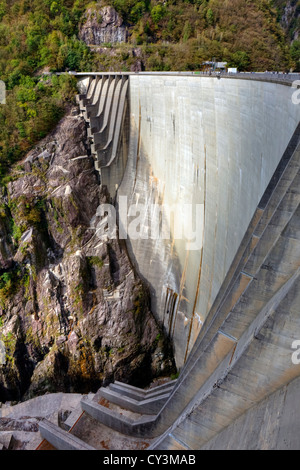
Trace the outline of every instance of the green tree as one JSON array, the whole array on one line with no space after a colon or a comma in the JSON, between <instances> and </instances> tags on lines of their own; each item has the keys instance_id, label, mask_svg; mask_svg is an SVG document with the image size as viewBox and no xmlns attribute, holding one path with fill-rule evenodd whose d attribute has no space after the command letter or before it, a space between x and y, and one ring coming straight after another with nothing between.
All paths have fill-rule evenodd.
<instances>
[{"instance_id":1,"label":"green tree","mask_svg":"<svg viewBox=\"0 0 300 470\"><path fill-rule=\"evenodd\" d=\"M147 6L145 2L143 1L138 1L131 10L130 13L130 20L135 23L139 21L139 19L143 16L147 9Z\"/></svg>"},{"instance_id":2,"label":"green tree","mask_svg":"<svg viewBox=\"0 0 300 470\"><path fill-rule=\"evenodd\" d=\"M292 44L290 49L290 53L292 61L293 61L294 65L296 71L300 71L300 42L299 40L295 40Z\"/></svg>"},{"instance_id":3,"label":"green tree","mask_svg":"<svg viewBox=\"0 0 300 470\"><path fill-rule=\"evenodd\" d=\"M192 32L192 28L190 22L188 21L186 21L184 25L183 32L183 41L186 42L190 37Z\"/></svg>"},{"instance_id":4,"label":"green tree","mask_svg":"<svg viewBox=\"0 0 300 470\"><path fill-rule=\"evenodd\" d=\"M7 8L7 4L6 0L2 0L1 2L0 0L0 21L1 21L3 17L6 13Z\"/></svg>"},{"instance_id":5,"label":"green tree","mask_svg":"<svg viewBox=\"0 0 300 470\"><path fill-rule=\"evenodd\" d=\"M166 13L166 11L163 5L159 4L153 7L151 11L151 17L154 23L157 24L163 18Z\"/></svg>"},{"instance_id":6,"label":"green tree","mask_svg":"<svg viewBox=\"0 0 300 470\"><path fill-rule=\"evenodd\" d=\"M250 63L250 59L248 53L244 51L235 51L231 56L230 65L234 67L237 67L239 71L244 71L248 69L249 69Z\"/></svg>"},{"instance_id":7,"label":"green tree","mask_svg":"<svg viewBox=\"0 0 300 470\"><path fill-rule=\"evenodd\" d=\"M60 12L61 7L58 2L54 1L53 1L50 7L50 10L52 14L58 14L56 13Z\"/></svg>"},{"instance_id":8,"label":"green tree","mask_svg":"<svg viewBox=\"0 0 300 470\"><path fill-rule=\"evenodd\" d=\"M212 26L214 23L214 14L212 9L210 7L207 11L206 17L208 25Z\"/></svg>"}]
</instances>

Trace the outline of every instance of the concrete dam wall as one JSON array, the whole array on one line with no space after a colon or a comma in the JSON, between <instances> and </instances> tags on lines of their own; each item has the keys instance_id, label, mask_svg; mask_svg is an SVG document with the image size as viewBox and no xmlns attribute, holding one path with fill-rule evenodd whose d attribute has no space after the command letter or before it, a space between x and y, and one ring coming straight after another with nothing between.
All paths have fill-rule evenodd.
<instances>
[{"instance_id":1,"label":"concrete dam wall","mask_svg":"<svg viewBox=\"0 0 300 470\"><path fill-rule=\"evenodd\" d=\"M101 406L84 402L83 409L106 425L131 436L157 438L150 448L157 449L241 448L294 448L300 445L293 432L298 425L298 414L292 412L298 399L297 389L300 373L299 365L291 361L293 340L300 340L299 295L300 245L299 220L300 107L291 99L295 91L290 82L186 75L142 73L126 75L126 81L116 74L110 77L116 99L114 106L109 107L118 119L108 121L119 130L114 157L103 162L100 148L92 147L102 183L108 187L120 214L119 227L121 236L126 237L128 250L135 268L149 284L153 310L173 341L177 366L181 369L179 377L158 412L132 422ZM92 74L80 78L80 87L86 93L101 80L101 88L110 75ZM125 398L102 391L102 396L109 396L123 406ZM121 81L127 82L126 99L121 100ZM289 438L285 438L283 430L288 428ZM82 100L82 109L89 109ZM105 91L104 102L110 96Z\"/></svg>"},{"instance_id":2,"label":"concrete dam wall","mask_svg":"<svg viewBox=\"0 0 300 470\"><path fill-rule=\"evenodd\" d=\"M120 220L131 256L136 268L150 286L153 311L173 340L177 365L180 369L187 357L214 301L257 205L264 192L299 121L299 106L292 103L292 94L296 91L292 87L264 81L209 77L144 74L120 75L100 74L81 79L84 86L88 83L90 95L96 104L86 107L91 116L91 130L96 133L93 145L97 168L101 168L102 181L113 196L117 187L117 198L123 197L121 205L127 213L127 221ZM121 102L122 132L120 119L116 123L117 105L110 111L110 103L120 103L121 83L127 96L127 117ZM169 230L164 240L164 233L154 234L150 227L159 225L159 216L163 218ZM131 237L127 229L134 217L139 219L138 235ZM176 240L174 218L182 230ZM99 130L102 126L107 141L102 144Z\"/></svg>"},{"instance_id":3,"label":"concrete dam wall","mask_svg":"<svg viewBox=\"0 0 300 470\"><path fill-rule=\"evenodd\" d=\"M134 219L128 211L137 217L141 208L139 235L127 238L128 248L136 268L150 286L153 310L173 340L178 368L182 367L214 301L257 205L264 192L299 121L299 107L292 103L293 88L276 83L252 80L220 79L209 77L135 74L129 76L128 102L129 116L126 122L128 141L126 146L127 164L123 176L110 168L110 174L107 179L107 168L102 169L104 184L108 185L111 193L118 187L117 197L127 198L127 228ZM163 206L163 216L172 236L163 240L163 234L156 236L151 233L151 226L158 225L161 214L156 208ZM183 236L176 239L173 219L167 216L168 208L174 211L174 219L181 225ZM123 170L125 165L117 163L116 168ZM185 234L190 229L190 242ZM245 276L244 287L248 284Z\"/></svg>"}]
</instances>

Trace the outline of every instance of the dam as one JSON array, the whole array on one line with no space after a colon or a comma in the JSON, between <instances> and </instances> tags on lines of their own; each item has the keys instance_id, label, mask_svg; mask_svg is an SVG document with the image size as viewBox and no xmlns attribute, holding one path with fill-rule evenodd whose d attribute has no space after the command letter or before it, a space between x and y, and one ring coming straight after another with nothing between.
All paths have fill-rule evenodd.
<instances>
[{"instance_id":1,"label":"dam","mask_svg":"<svg viewBox=\"0 0 300 470\"><path fill-rule=\"evenodd\" d=\"M127 237L128 248L137 270L150 285L153 312L163 324L174 345L177 366L181 368L185 362L222 284L258 204L299 122L299 108L292 101L293 88L279 83L229 78L217 78L184 75L134 74L127 77L123 90L128 91L127 117L125 112L123 130L125 144L120 146L118 159L114 154L109 165L103 165L103 150L96 164L101 166L102 183L108 186L110 194L114 196L117 187L117 199L127 197L127 207L140 207L143 213L140 219L140 237ZM154 217L160 217L154 209L157 205L176 209L175 217L184 228L194 223L194 239L189 241L183 237L153 237L148 234ZM106 83L113 78L99 75L93 78L90 87L96 94L103 79ZM110 94L114 86L121 88L117 75L109 85ZM251 278L245 274L241 282L241 288L245 288Z\"/></svg>"},{"instance_id":2,"label":"dam","mask_svg":"<svg viewBox=\"0 0 300 470\"><path fill-rule=\"evenodd\" d=\"M78 73L78 104L87 125L95 167L99 172L100 184L106 187L118 215L118 234L124 240L134 268L149 286L152 311L172 341L179 375L177 379L150 391L139 390L126 384L116 383L100 389L92 400L87 397L81 400L81 410L105 427L134 439L149 439L149 449L166 450L223 449L299 449L299 399L300 367L295 350L300 339L300 224L299 220L300 184L300 108L295 99L297 89L292 80L248 74L235 76L213 76L191 73L146 73ZM84 441L81 435L59 429L43 420L39 425L43 438L57 449L91 449L95 443ZM104 406L101 397L114 405ZM120 411L126 408L129 414Z\"/></svg>"}]
</instances>

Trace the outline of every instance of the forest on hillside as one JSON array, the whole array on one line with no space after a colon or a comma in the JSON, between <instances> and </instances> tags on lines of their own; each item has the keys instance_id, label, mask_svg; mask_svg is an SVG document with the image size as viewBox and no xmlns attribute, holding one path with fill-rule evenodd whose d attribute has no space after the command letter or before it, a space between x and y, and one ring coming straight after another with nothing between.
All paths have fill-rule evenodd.
<instances>
[{"instance_id":1,"label":"forest on hillside","mask_svg":"<svg viewBox=\"0 0 300 470\"><path fill-rule=\"evenodd\" d=\"M72 70L130 70L133 48L139 48L145 70L200 70L203 61L210 60L225 61L241 70L295 70L299 69L300 43L296 38L291 44L289 29L285 30L280 23L287 3L280 0L104 0L98 2L89 2L85 0L0 0L0 79L5 81L7 92L7 106L0 106L0 179L5 183L11 164L20 160L32 146L47 134L60 119L74 94L76 84L72 76L44 75L45 71L56 72ZM105 44L106 48L110 53L99 54L79 38L79 31L86 11L90 8L97 10L106 5L114 7L128 29L128 42L123 44ZM296 13L300 2L292 2Z\"/></svg>"}]
</instances>

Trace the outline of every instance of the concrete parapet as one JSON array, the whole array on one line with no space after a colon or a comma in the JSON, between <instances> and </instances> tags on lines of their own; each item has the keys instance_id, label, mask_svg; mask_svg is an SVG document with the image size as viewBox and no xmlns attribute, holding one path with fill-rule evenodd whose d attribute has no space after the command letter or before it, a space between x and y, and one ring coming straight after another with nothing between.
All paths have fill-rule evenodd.
<instances>
[{"instance_id":1,"label":"concrete parapet","mask_svg":"<svg viewBox=\"0 0 300 470\"><path fill-rule=\"evenodd\" d=\"M115 383L109 385L109 389L118 393L123 396L131 398L137 401L141 401L146 399L147 398L154 398L159 396L163 394L170 394L173 390L173 386L166 388L161 391L152 391L154 392L147 394L141 392L143 391L135 390L131 390L128 388L122 387L122 385L118 385L115 381Z\"/></svg>"},{"instance_id":2,"label":"concrete parapet","mask_svg":"<svg viewBox=\"0 0 300 470\"><path fill-rule=\"evenodd\" d=\"M132 391L133 393L135 392L144 396L147 396L152 395L156 393L162 393L167 390L172 389L176 385L177 381L177 379L173 380L171 380L163 384L158 385L147 389L142 389L131 385L126 383L121 382L116 380L115 382L110 384L110 388L117 384L118 387L122 387L125 391L125 389Z\"/></svg>"},{"instance_id":3,"label":"concrete parapet","mask_svg":"<svg viewBox=\"0 0 300 470\"><path fill-rule=\"evenodd\" d=\"M123 434L136 437L143 437L147 435L155 422L157 417L154 415L141 416L137 419L132 419L106 407L92 401L82 398L81 403L82 409L95 419L107 426Z\"/></svg>"}]
</instances>

